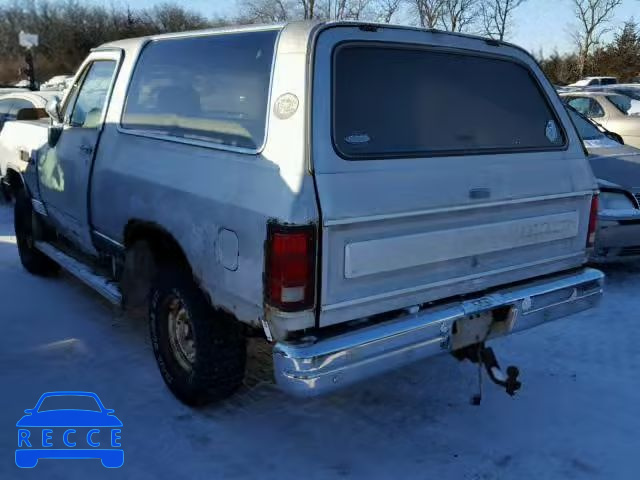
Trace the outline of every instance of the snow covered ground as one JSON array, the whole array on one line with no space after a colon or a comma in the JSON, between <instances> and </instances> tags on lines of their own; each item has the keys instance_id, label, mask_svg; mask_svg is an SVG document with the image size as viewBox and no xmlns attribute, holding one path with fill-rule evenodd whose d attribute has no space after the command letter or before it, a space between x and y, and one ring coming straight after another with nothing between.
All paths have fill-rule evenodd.
<instances>
[{"instance_id":1,"label":"snow covered ground","mask_svg":"<svg viewBox=\"0 0 640 480\"><path fill-rule=\"evenodd\" d=\"M480 407L470 405L469 399L475 390L476 368L445 355L320 400L302 401L286 397L267 381L250 386L223 404L194 411L182 405L166 390L157 370L144 323L122 317L88 289L66 276L47 280L30 276L20 266L13 236L11 209L0 205L0 393L0 479L134 478L139 479L326 479L330 478L405 479L636 479L640 478L640 315L640 264L608 268L607 292L601 308L498 341L493 344L503 364L514 363L521 368L524 387L514 399L485 382L485 399ZM104 469L97 460L41 460L34 470L20 470L13 463L18 434L15 424L26 408L32 408L42 392L56 390L86 390L96 392L123 422L124 467L114 470Z\"/></svg>"}]
</instances>

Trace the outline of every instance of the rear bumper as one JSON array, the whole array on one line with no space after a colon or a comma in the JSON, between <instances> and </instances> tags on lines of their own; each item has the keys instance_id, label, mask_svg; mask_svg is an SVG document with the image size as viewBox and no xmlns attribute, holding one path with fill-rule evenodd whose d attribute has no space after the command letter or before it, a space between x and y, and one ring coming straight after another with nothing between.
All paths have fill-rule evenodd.
<instances>
[{"instance_id":1,"label":"rear bumper","mask_svg":"<svg viewBox=\"0 0 640 480\"><path fill-rule=\"evenodd\" d=\"M314 338L305 342L293 343L278 342L274 349L274 369L277 383L285 392L299 396L317 396L365 379L386 371L400 368L417 360L445 352L451 351L451 333L454 322L501 307L511 307L510 323L505 334L527 329L548 321L569 315L596 306L603 293L604 275L594 268L578 271L499 290L487 296L434 308L427 308L394 320L324 338Z\"/></svg>"}]
</instances>

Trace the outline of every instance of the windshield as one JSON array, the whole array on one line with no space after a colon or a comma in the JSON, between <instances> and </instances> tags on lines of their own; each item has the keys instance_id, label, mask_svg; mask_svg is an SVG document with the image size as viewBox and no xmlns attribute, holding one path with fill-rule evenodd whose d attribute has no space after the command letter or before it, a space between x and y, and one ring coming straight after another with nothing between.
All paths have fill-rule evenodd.
<instances>
[{"instance_id":1,"label":"windshield","mask_svg":"<svg viewBox=\"0 0 640 480\"><path fill-rule=\"evenodd\" d=\"M55 396L50 396L45 398L37 411L39 412L61 410L83 410L100 412L101 410L97 402L93 397L86 395L59 395Z\"/></svg>"},{"instance_id":2,"label":"windshield","mask_svg":"<svg viewBox=\"0 0 640 480\"><path fill-rule=\"evenodd\" d=\"M621 95L610 95L606 98L622 113L629 116L640 116L640 101L631 98L625 95Z\"/></svg>"},{"instance_id":3,"label":"windshield","mask_svg":"<svg viewBox=\"0 0 640 480\"><path fill-rule=\"evenodd\" d=\"M567 107L570 116L577 130L579 135L582 140L595 140L605 138L605 135L597 129L597 127L591 122L578 113L576 110L570 107Z\"/></svg>"}]
</instances>

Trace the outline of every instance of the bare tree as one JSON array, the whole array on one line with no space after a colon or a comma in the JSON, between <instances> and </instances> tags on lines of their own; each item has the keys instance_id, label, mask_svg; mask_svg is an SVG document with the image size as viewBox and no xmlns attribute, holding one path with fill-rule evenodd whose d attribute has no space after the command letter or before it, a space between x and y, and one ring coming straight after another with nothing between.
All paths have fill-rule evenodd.
<instances>
[{"instance_id":1,"label":"bare tree","mask_svg":"<svg viewBox=\"0 0 640 480\"><path fill-rule=\"evenodd\" d=\"M411 0L412 7L417 15L421 26L425 28L435 28L440 23L444 13L444 8L446 0Z\"/></svg>"},{"instance_id":2,"label":"bare tree","mask_svg":"<svg viewBox=\"0 0 640 480\"><path fill-rule=\"evenodd\" d=\"M243 0L241 4L242 17L252 22L269 23L274 23L286 21L290 18L292 11L292 6L285 0Z\"/></svg>"},{"instance_id":3,"label":"bare tree","mask_svg":"<svg viewBox=\"0 0 640 480\"><path fill-rule=\"evenodd\" d=\"M372 0L327 0L321 4L319 4L318 9L322 11L321 16L327 19L334 20L357 20L362 18L367 8L370 4Z\"/></svg>"},{"instance_id":4,"label":"bare tree","mask_svg":"<svg viewBox=\"0 0 640 480\"><path fill-rule=\"evenodd\" d=\"M393 17L399 9L402 2L402 0L378 0L374 6L376 11L376 15L377 21L385 23L390 23Z\"/></svg>"},{"instance_id":5,"label":"bare tree","mask_svg":"<svg viewBox=\"0 0 640 480\"><path fill-rule=\"evenodd\" d=\"M483 0L481 7L482 20L483 20L484 33L488 36L495 39L504 40L506 34L513 15L514 10L527 0Z\"/></svg>"},{"instance_id":6,"label":"bare tree","mask_svg":"<svg viewBox=\"0 0 640 480\"><path fill-rule=\"evenodd\" d=\"M364 15L366 10L369 5L371 0L352 0L348 2L348 15L343 18L354 20L360 20Z\"/></svg>"},{"instance_id":7,"label":"bare tree","mask_svg":"<svg viewBox=\"0 0 640 480\"><path fill-rule=\"evenodd\" d=\"M314 19L316 15L316 0L299 0L301 6L303 10L303 19Z\"/></svg>"},{"instance_id":8,"label":"bare tree","mask_svg":"<svg viewBox=\"0 0 640 480\"><path fill-rule=\"evenodd\" d=\"M583 75L586 62L589 54L600 41L603 34L609 31L608 25L616 8L621 4L622 0L571 0L578 23L578 27L573 36L578 48L578 72L579 76Z\"/></svg>"},{"instance_id":9,"label":"bare tree","mask_svg":"<svg viewBox=\"0 0 640 480\"><path fill-rule=\"evenodd\" d=\"M181 31L204 28L210 25L208 20L199 14L191 11L186 10L177 4L167 3L163 3L154 7L147 12L150 23L158 30L162 32L172 32Z\"/></svg>"},{"instance_id":10,"label":"bare tree","mask_svg":"<svg viewBox=\"0 0 640 480\"><path fill-rule=\"evenodd\" d=\"M446 31L459 32L467 31L475 22L479 13L480 7L480 0L444 0L443 13L441 20L441 24Z\"/></svg>"}]
</instances>

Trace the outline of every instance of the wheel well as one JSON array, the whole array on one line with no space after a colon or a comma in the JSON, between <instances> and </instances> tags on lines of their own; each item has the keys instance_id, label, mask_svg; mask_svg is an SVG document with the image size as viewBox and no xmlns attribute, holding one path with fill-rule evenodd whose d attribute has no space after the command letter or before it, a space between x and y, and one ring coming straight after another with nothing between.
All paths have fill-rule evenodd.
<instances>
[{"instance_id":1,"label":"wheel well","mask_svg":"<svg viewBox=\"0 0 640 480\"><path fill-rule=\"evenodd\" d=\"M155 260L158 265L167 264L179 265L187 268L191 271L190 265L185 254L180 245L174 237L162 227L152 222L138 221L130 221L125 228L124 237L124 243L126 248L128 248L138 241L146 241L150 247Z\"/></svg>"}]
</instances>

